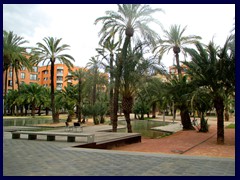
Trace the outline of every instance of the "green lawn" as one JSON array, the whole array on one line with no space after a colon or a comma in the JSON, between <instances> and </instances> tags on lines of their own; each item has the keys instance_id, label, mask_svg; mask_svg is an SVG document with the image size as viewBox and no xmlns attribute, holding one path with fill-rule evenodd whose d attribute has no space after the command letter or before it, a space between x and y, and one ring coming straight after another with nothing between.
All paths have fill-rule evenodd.
<instances>
[{"instance_id":1,"label":"green lawn","mask_svg":"<svg viewBox=\"0 0 240 180\"><path fill-rule=\"evenodd\" d=\"M235 124L230 124L225 128L230 128L235 129Z\"/></svg>"}]
</instances>

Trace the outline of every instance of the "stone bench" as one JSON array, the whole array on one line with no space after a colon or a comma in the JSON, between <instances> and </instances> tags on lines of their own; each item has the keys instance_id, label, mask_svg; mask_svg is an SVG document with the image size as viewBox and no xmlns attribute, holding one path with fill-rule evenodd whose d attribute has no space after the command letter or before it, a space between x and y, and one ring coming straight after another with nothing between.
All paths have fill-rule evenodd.
<instances>
[{"instance_id":1,"label":"stone bench","mask_svg":"<svg viewBox=\"0 0 240 180\"><path fill-rule=\"evenodd\" d=\"M16 131L12 132L12 139L19 139L21 134L27 134L29 140L35 140L37 139L37 135L46 135L47 137L47 141L55 141L55 137L58 136L66 136L67 138L67 142L75 142L75 138L78 137L87 137L87 143L91 143L95 141L94 140L95 135L94 134L80 133L72 133L54 132L44 132L26 131Z\"/></svg>"}]
</instances>

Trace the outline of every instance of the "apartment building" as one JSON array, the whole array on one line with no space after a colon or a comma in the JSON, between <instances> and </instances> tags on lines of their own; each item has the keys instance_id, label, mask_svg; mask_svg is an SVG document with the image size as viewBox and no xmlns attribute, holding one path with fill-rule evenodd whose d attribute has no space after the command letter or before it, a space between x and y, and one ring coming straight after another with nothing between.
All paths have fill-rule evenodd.
<instances>
[{"instance_id":1,"label":"apartment building","mask_svg":"<svg viewBox=\"0 0 240 180\"><path fill-rule=\"evenodd\" d=\"M175 66L169 66L169 74L173 75L177 75L178 73L177 67ZM181 72L183 76L186 72L187 68L187 66L183 65L181 65L181 66Z\"/></svg>"},{"instance_id":2,"label":"apartment building","mask_svg":"<svg viewBox=\"0 0 240 180\"><path fill-rule=\"evenodd\" d=\"M54 89L59 90L61 90L70 83L74 85L75 84L77 84L77 81L72 80L74 79L67 80L66 77L67 75L71 75L70 71L66 65L64 64L55 64L54 69L54 79L53 81L54 85ZM51 66L40 66L42 67L38 67L38 83L46 87L50 87L51 85L51 75L50 70L51 72ZM80 69L80 67L74 67L70 69L73 71Z\"/></svg>"},{"instance_id":3,"label":"apartment building","mask_svg":"<svg viewBox=\"0 0 240 180\"><path fill-rule=\"evenodd\" d=\"M31 70L28 70L25 66L21 66L23 67L18 71L18 75L19 83L22 84L23 82L27 84L34 83L38 83L38 68L37 66L33 66ZM7 77L7 91L8 91L12 89L17 89L17 81L15 72L13 68L11 66L8 70ZM3 76L3 89L5 89L5 83L6 77L5 79L6 73L4 73Z\"/></svg>"}]
</instances>

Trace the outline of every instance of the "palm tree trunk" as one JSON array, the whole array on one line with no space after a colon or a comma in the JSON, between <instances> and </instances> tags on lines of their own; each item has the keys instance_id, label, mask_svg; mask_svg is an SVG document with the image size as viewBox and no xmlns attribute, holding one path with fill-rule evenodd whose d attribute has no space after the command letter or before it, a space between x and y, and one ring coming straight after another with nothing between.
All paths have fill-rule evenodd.
<instances>
[{"instance_id":1,"label":"palm tree trunk","mask_svg":"<svg viewBox=\"0 0 240 180\"><path fill-rule=\"evenodd\" d=\"M81 111L81 100L82 102L81 97L81 81L80 79L78 83L79 83L78 89L79 87L78 92L78 104L77 108L78 122L82 121L81 120L81 115L82 117L81 113L82 109Z\"/></svg>"},{"instance_id":2,"label":"palm tree trunk","mask_svg":"<svg viewBox=\"0 0 240 180\"><path fill-rule=\"evenodd\" d=\"M18 86L18 92L20 90L20 86L18 74L18 70L17 67L19 66L15 66L15 70L16 78L17 88ZM15 63L18 64L18 62Z\"/></svg>"},{"instance_id":3,"label":"palm tree trunk","mask_svg":"<svg viewBox=\"0 0 240 180\"><path fill-rule=\"evenodd\" d=\"M117 68L117 74L115 80L114 96L114 100L113 105L114 103L113 110L113 121L112 132L117 132L117 127L118 115L117 117L118 109L118 98L119 94L120 82L122 74L123 62L125 61L127 54L127 49L130 42L130 37L128 36L126 36L122 50L122 57L121 55L118 59Z\"/></svg>"},{"instance_id":4,"label":"palm tree trunk","mask_svg":"<svg viewBox=\"0 0 240 180\"><path fill-rule=\"evenodd\" d=\"M35 117L35 102L34 104L33 102L32 107L31 113L32 117Z\"/></svg>"},{"instance_id":5,"label":"palm tree trunk","mask_svg":"<svg viewBox=\"0 0 240 180\"><path fill-rule=\"evenodd\" d=\"M110 75L110 80L109 87L110 85L109 92L109 107L110 119L111 125L113 121L113 71L112 73L113 69L113 54L110 54L110 71L109 69Z\"/></svg>"},{"instance_id":6,"label":"palm tree trunk","mask_svg":"<svg viewBox=\"0 0 240 180\"><path fill-rule=\"evenodd\" d=\"M179 53L175 53L177 66L178 74L179 75L181 75L181 69L179 61Z\"/></svg>"},{"instance_id":7,"label":"palm tree trunk","mask_svg":"<svg viewBox=\"0 0 240 180\"><path fill-rule=\"evenodd\" d=\"M192 125L188 109L186 108L188 107L183 106L179 108L181 109L180 110L181 122L183 126L183 130L195 130L193 126Z\"/></svg>"},{"instance_id":8,"label":"palm tree trunk","mask_svg":"<svg viewBox=\"0 0 240 180\"><path fill-rule=\"evenodd\" d=\"M8 69L4 70L6 71L5 74L5 83L4 96L4 115L8 114L7 113L7 110L5 105L6 103L6 99L5 99L7 94L8 80L7 81L8 77L7 79L8 73Z\"/></svg>"},{"instance_id":9,"label":"palm tree trunk","mask_svg":"<svg viewBox=\"0 0 240 180\"><path fill-rule=\"evenodd\" d=\"M123 96L122 102L122 106L126 122L127 122L127 125L128 133L132 133L131 122L130 118L130 114L132 110L133 103L133 99L130 95L130 97Z\"/></svg>"},{"instance_id":10,"label":"palm tree trunk","mask_svg":"<svg viewBox=\"0 0 240 180\"><path fill-rule=\"evenodd\" d=\"M216 97L214 100L214 106L216 110L217 114L217 144L224 144L224 102L222 98L220 97Z\"/></svg>"},{"instance_id":11,"label":"palm tree trunk","mask_svg":"<svg viewBox=\"0 0 240 180\"><path fill-rule=\"evenodd\" d=\"M59 120L55 114L56 112L55 107L55 103L54 88L54 61L55 60L51 59L51 75L50 73L51 77L51 99L52 115L53 123L59 123Z\"/></svg>"},{"instance_id":12,"label":"palm tree trunk","mask_svg":"<svg viewBox=\"0 0 240 180\"><path fill-rule=\"evenodd\" d=\"M229 121L229 108L226 106L228 105L226 105L224 113L225 121Z\"/></svg>"},{"instance_id":13,"label":"palm tree trunk","mask_svg":"<svg viewBox=\"0 0 240 180\"><path fill-rule=\"evenodd\" d=\"M12 90L14 90L14 74L13 65L12 68Z\"/></svg>"},{"instance_id":14,"label":"palm tree trunk","mask_svg":"<svg viewBox=\"0 0 240 180\"><path fill-rule=\"evenodd\" d=\"M153 102L152 107L152 118L156 118L156 102Z\"/></svg>"}]
</instances>

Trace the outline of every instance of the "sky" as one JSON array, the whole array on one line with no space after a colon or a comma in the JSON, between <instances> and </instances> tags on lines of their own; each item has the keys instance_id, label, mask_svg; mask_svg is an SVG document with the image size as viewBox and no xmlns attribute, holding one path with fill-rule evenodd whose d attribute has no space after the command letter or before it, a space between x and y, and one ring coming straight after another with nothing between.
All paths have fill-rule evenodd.
<instances>
[{"instance_id":1,"label":"sky","mask_svg":"<svg viewBox=\"0 0 240 180\"><path fill-rule=\"evenodd\" d=\"M117 4L32 4L3 4L3 29L7 31L11 31L29 41L29 43L25 45L35 47L37 42L43 42L43 37L51 37L62 38L62 43L70 45L70 50L66 51L66 53L72 55L75 60L74 65L77 66L84 67L92 56L98 55L95 49L98 47L99 38L98 33L101 27L101 23L94 25L95 18L105 16L105 11L110 10L117 11ZM164 28L168 30L170 26L174 24L181 25L182 28L188 26L183 36L194 35L201 36L202 38L201 42L207 44L214 38L214 42L218 45L223 46L235 24L235 4L155 4L151 4L151 8L161 8L164 12L160 12L153 14L153 17L160 21ZM163 57L162 62L166 67L173 65L173 53L171 51ZM161 28L155 25L151 24L151 26L162 38L163 34ZM180 54L180 60L184 59Z\"/></svg>"}]
</instances>

